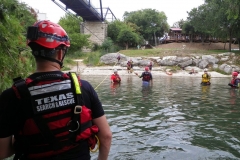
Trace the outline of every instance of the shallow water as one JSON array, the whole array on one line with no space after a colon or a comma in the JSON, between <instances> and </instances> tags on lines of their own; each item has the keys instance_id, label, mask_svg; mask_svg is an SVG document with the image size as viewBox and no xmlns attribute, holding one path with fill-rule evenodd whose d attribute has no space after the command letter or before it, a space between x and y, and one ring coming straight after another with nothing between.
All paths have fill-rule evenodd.
<instances>
[{"instance_id":1,"label":"shallow water","mask_svg":"<svg viewBox=\"0 0 240 160\"><path fill-rule=\"evenodd\" d=\"M167 160L235 160L240 159L240 91L235 89L230 89L227 85L230 78L212 78L212 86L200 86L201 79L192 77L180 78L170 77L155 77L151 87L141 87L141 80L136 76L130 75L128 76L123 76L121 85L112 86L108 77L104 76L82 76L81 78L89 81L97 92L102 103L113 134L112 144L110 153L109 160L158 160L162 159ZM98 153L92 153L92 160L96 159Z\"/></svg>"},{"instance_id":2,"label":"shallow water","mask_svg":"<svg viewBox=\"0 0 240 160\"><path fill-rule=\"evenodd\" d=\"M152 86L146 88L141 86L141 79L132 75L122 77L122 82L120 86L111 86L109 78L100 84L105 77L87 76L82 76L82 79L88 80L96 90L102 103L112 131L113 137L111 149L109 157L110 160L154 160L159 159L170 160L185 159L189 160L216 159L240 159L240 115L239 117L240 107L239 97L240 93L239 90L231 89L227 86L230 78L213 78L211 86L200 86L201 79L196 79L193 77L180 78L168 77L159 77L154 79ZM92 159L96 159L97 154L95 152Z\"/></svg>"}]
</instances>

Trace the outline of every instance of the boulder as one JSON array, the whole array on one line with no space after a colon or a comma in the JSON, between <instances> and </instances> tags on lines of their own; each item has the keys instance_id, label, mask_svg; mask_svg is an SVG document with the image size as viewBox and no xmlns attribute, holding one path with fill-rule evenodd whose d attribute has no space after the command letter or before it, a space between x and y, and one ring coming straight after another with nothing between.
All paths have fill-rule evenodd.
<instances>
[{"instance_id":1,"label":"boulder","mask_svg":"<svg viewBox=\"0 0 240 160\"><path fill-rule=\"evenodd\" d=\"M120 63L127 60L127 57L125 55L118 53L110 53L103 55L100 59L100 63L103 63L107 65L112 65L118 62L117 58L119 54L120 56L120 61L119 61Z\"/></svg>"},{"instance_id":2,"label":"boulder","mask_svg":"<svg viewBox=\"0 0 240 160\"><path fill-rule=\"evenodd\" d=\"M198 67L202 69L207 68L207 67L209 64L209 62L205 59L204 59L200 61L198 65Z\"/></svg>"}]
</instances>

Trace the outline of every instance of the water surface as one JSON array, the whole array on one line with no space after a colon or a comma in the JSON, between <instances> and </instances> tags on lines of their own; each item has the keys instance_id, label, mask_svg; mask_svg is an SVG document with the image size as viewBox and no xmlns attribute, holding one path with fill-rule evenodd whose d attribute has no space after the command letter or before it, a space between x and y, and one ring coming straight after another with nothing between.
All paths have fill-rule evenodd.
<instances>
[{"instance_id":1,"label":"water surface","mask_svg":"<svg viewBox=\"0 0 240 160\"><path fill-rule=\"evenodd\" d=\"M101 81L106 77L86 76L82 76L82 79L88 80L96 90L101 100L113 134L112 144L109 159L112 160L155 160L159 159L170 160L187 159L185 160L236 159L240 159L240 117L239 113L240 109L239 94L239 90L231 89L227 86L230 78L212 78L212 86L200 86L201 79L193 77L180 78L170 77L155 77L151 87L141 87L141 79L133 75L128 76L123 76L121 85L112 86L108 77L102 84ZM93 159L96 159L97 154L92 154Z\"/></svg>"}]
</instances>

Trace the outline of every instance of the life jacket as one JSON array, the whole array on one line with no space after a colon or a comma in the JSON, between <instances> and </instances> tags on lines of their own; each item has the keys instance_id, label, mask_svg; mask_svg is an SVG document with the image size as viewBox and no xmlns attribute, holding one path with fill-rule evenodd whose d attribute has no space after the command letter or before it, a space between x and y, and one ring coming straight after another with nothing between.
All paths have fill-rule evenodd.
<instances>
[{"instance_id":1,"label":"life jacket","mask_svg":"<svg viewBox=\"0 0 240 160\"><path fill-rule=\"evenodd\" d=\"M119 54L117 58L119 62L120 59L120 55Z\"/></svg>"},{"instance_id":2,"label":"life jacket","mask_svg":"<svg viewBox=\"0 0 240 160\"><path fill-rule=\"evenodd\" d=\"M117 74L112 74L111 78L113 81L114 82L119 83L121 80L120 76Z\"/></svg>"},{"instance_id":3,"label":"life jacket","mask_svg":"<svg viewBox=\"0 0 240 160\"><path fill-rule=\"evenodd\" d=\"M149 69L150 70L152 70L152 64L148 65Z\"/></svg>"},{"instance_id":4,"label":"life jacket","mask_svg":"<svg viewBox=\"0 0 240 160\"><path fill-rule=\"evenodd\" d=\"M129 60L127 63L127 69L131 69L131 62Z\"/></svg>"},{"instance_id":5,"label":"life jacket","mask_svg":"<svg viewBox=\"0 0 240 160\"><path fill-rule=\"evenodd\" d=\"M206 73L205 72L202 76L202 81L203 83L210 82L210 76Z\"/></svg>"},{"instance_id":6,"label":"life jacket","mask_svg":"<svg viewBox=\"0 0 240 160\"><path fill-rule=\"evenodd\" d=\"M236 88L239 87L240 82L239 84L240 79L238 78L234 79L231 80L232 88ZM238 83L235 82L238 81Z\"/></svg>"},{"instance_id":7,"label":"life jacket","mask_svg":"<svg viewBox=\"0 0 240 160\"><path fill-rule=\"evenodd\" d=\"M142 81L150 81L151 79L151 73L147 72L143 72L143 76Z\"/></svg>"},{"instance_id":8,"label":"life jacket","mask_svg":"<svg viewBox=\"0 0 240 160\"><path fill-rule=\"evenodd\" d=\"M15 90L17 96L20 100L25 120L23 127L20 132L14 135L15 141L14 145L16 153L14 159L20 159L24 156L30 159L37 159L41 158L44 159L70 150L79 146L84 141L86 140L92 150L95 146L96 142L96 138L95 136L98 131L98 127L92 124L91 110L84 105L84 101L81 92L81 87L80 80L75 73L70 73L68 74L51 74L38 77L35 79L28 78L24 80L20 78L14 79L13 89Z\"/></svg>"}]
</instances>

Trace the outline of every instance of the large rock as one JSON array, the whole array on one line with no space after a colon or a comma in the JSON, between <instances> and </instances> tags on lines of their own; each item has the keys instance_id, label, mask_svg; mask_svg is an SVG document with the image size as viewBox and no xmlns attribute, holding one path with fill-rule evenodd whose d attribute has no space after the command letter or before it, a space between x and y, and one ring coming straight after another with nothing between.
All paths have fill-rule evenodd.
<instances>
[{"instance_id":1,"label":"large rock","mask_svg":"<svg viewBox=\"0 0 240 160\"><path fill-rule=\"evenodd\" d=\"M154 62L161 66L176 66L176 65L182 68L185 68L189 66L193 67L197 67L201 69L208 68L210 64L211 65L213 69L219 69L229 74L234 71L240 71L240 67L239 67L235 65L229 65L233 62L236 61L236 57L234 57L234 53L229 52L221 54L218 54L215 58L215 55L201 55L203 56L189 55L188 57L168 56L163 57L162 59L159 57L129 57L126 56L117 52L118 53L110 53L105 55L100 58L100 62L105 64L108 65L112 65L116 64L117 60L117 56L120 54L121 60L120 58L120 63L117 64L121 66L126 66L128 61L131 60L133 61L134 68L138 67L142 67L147 66L152 62L154 66ZM227 62L219 66L217 63L220 61L223 62Z\"/></svg>"},{"instance_id":2,"label":"large rock","mask_svg":"<svg viewBox=\"0 0 240 160\"><path fill-rule=\"evenodd\" d=\"M219 63L218 62L219 60L213 56L211 55L203 55L202 58L202 60L206 60L207 61L211 64Z\"/></svg>"},{"instance_id":3,"label":"large rock","mask_svg":"<svg viewBox=\"0 0 240 160\"><path fill-rule=\"evenodd\" d=\"M230 73L234 70L233 69L230 65L226 64L223 64L219 66L220 67L218 68L226 73Z\"/></svg>"},{"instance_id":4,"label":"large rock","mask_svg":"<svg viewBox=\"0 0 240 160\"><path fill-rule=\"evenodd\" d=\"M178 64L179 67L183 68L187 66L192 65L192 59L189 59L189 60L179 63Z\"/></svg>"},{"instance_id":5,"label":"large rock","mask_svg":"<svg viewBox=\"0 0 240 160\"><path fill-rule=\"evenodd\" d=\"M206 60L201 60L198 65L198 67L202 69L207 68L207 67L209 64L209 62L205 59Z\"/></svg>"},{"instance_id":6,"label":"large rock","mask_svg":"<svg viewBox=\"0 0 240 160\"><path fill-rule=\"evenodd\" d=\"M116 63L117 63L118 60L117 59L118 55L120 55L120 63L127 60L127 57L125 55L118 53L109 53L104 55L100 58L100 62L105 64L108 65L112 65Z\"/></svg>"},{"instance_id":7,"label":"large rock","mask_svg":"<svg viewBox=\"0 0 240 160\"><path fill-rule=\"evenodd\" d=\"M193 59L192 64L196 66L199 66L199 64L201 61L201 59Z\"/></svg>"},{"instance_id":8,"label":"large rock","mask_svg":"<svg viewBox=\"0 0 240 160\"><path fill-rule=\"evenodd\" d=\"M163 66L171 66L178 65L178 64L183 62L188 61L192 58L188 57L184 57L170 56L165 56L167 57L163 57L162 60L161 59L158 63Z\"/></svg>"}]
</instances>

